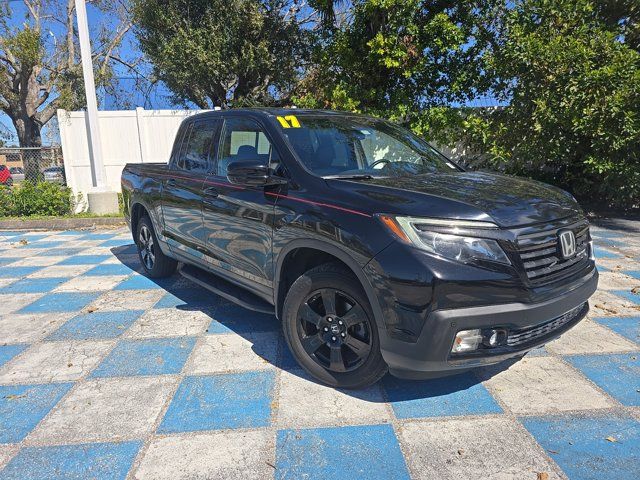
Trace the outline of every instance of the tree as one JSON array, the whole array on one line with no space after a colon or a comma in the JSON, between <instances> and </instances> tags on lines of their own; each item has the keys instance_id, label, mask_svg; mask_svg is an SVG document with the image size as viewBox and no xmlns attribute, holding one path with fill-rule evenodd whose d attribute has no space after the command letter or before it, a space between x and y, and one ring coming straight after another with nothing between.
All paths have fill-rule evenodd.
<instances>
[{"instance_id":1,"label":"tree","mask_svg":"<svg viewBox=\"0 0 640 480\"><path fill-rule=\"evenodd\" d=\"M27 10L23 24L15 20L9 3L5 1L0 12L0 107L12 120L21 146L41 146L41 129L54 115L58 108L74 109L84 106L84 93L77 35L74 25L75 0L68 0L64 5L59 2L43 0L23 0ZM112 76L112 61L126 63L117 53L118 46L131 25L125 5L107 0L96 0L93 4L96 8L109 13L109 21L118 25L114 30L105 25L98 29L93 39L93 57L97 69L96 78L99 84L107 84ZM113 17L122 21L113 22Z\"/></svg>"},{"instance_id":2,"label":"tree","mask_svg":"<svg viewBox=\"0 0 640 480\"><path fill-rule=\"evenodd\" d=\"M419 132L425 131L430 109L473 97L484 73L474 59L479 38L486 34L471 18L492 8L492 2L401 0L353 0L343 22L334 23L334 9L346 2L316 0L311 4L319 9L325 21L323 35L314 52L314 66L304 80L296 100L302 105L353 110L390 117L412 127Z\"/></svg>"},{"instance_id":3,"label":"tree","mask_svg":"<svg viewBox=\"0 0 640 480\"><path fill-rule=\"evenodd\" d=\"M491 88L507 102L508 106L489 112L468 112L457 130L470 135L476 145L489 153L491 162L510 172L532 176L567 188L587 201L627 208L640 205L640 4L631 1L555 0L522 0L515 3L512 8L504 8L498 17L480 19L494 26L494 42L486 46L480 59L491 80Z\"/></svg>"},{"instance_id":4,"label":"tree","mask_svg":"<svg viewBox=\"0 0 640 480\"><path fill-rule=\"evenodd\" d=\"M300 18L300 2L278 0L134 0L135 31L143 52L152 63L155 77L166 84L178 102L185 103L191 102L201 108L222 107L259 104L263 105L288 103L308 56L310 30L302 28L306 20Z\"/></svg>"}]
</instances>

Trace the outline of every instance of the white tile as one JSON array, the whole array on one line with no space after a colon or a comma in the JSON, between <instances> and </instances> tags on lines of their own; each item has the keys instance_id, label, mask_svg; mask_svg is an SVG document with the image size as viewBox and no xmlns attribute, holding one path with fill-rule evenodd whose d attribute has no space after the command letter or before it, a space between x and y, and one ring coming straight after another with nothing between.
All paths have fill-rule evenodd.
<instances>
[{"instance_id":1,"label":"white tile","mask_svg":"<svg viewBox=\"0 0 640 480\"><path fill-rule=\"evenodd\" d=\"M19 446L15 444L0 444L0 472L8 463L15 455L19 451Z\"/></svg>"},{"instance_id":2,"label":"white tile","mask_svg":"<svg viewBox=\"0 0 640 480\"><path fill-rule=\"evenodd\" d=\"M87 374L103 357L114 341L76 341L74 342L48 342L32 345L19 356L15 358L0 368L0 384L23 383L48 383L75 380Z\"/></svg>"},{"instance_id":3,"label":"white tile","mask_svg":"<svg viewBox=\"0 0 640 480\"><path fill-rule=\"evenodd\" d=\"M64 260L69 257L63 256L32 256L34 257L22 258L22 259L12 263L11 266L41 266L45 267L54 265Z\"/></svg>"},{"instance_id":4,"label":"white tile","mask_svg":"<svg viewBox=\"0 0 640 480\"><path fill-rule=\"evenodd\" d=\"M638 350L638 346L613 332L612 331L589 320L584 320L564 334L558 339L546 345L546 350L550 352L562 355L597 353L608 353L634 351Z\"/></svg>"},{"instance_id":5,"label":"white tile","mask_svg":"<svg viewBox=\"0 0 640 480\"><path fill-rule=\"evenodd\" d=\"M554 413L575 410L585 410L607 408L613 406L612 402L589 383L587 379L574 369L556 358L550 357L527 357L512 365L509 369L501 371L499 366L488 368L479 374L500 372L483 383L490 389L492 394L500 400L513 412L517 415L532 415Z\"/></svg>"},{"instance_id":6,"label":"white tile","mask_svg":"<svg viewBox=\"0 0 640 480\"><path fill-rule=\"evenodd\" d=\"M147 310L157 303L167 292L162 289L152 289L148 290L115 290L106 292L89 305L87 309L94 309L98 311L133 310Z\"/></svg>"},{"instance_id":7,"label":"white tile","mask_svg":"<svg viewBox=\"0 0 640 480\"><path fill-rule=\"evenodd\" d=\"M81 275L91 268L91 265L55 265L53 266L45 267L27 276L30 278L72 278Z\"/></svg>"},{"instance_id":8,"label":"white tile","mask_svg":"<svg viewBox=\"0 0 640 480\"><path fill-rule=\"evenodd\" d=\"M160 377L135 377L92 380L76 385L72 390L54 409L27 438L27 442L63 443L80 441L87 442L143 438L152 431L157 418L179 379L173 377L164 376Z\"/></svg>"},{"instance_id":9,"label":"white tile","mask_svg":"<svg viewBox=\"0 0 640 480\"><path fill-rule=\"evenodd\" d=\"M72 279L59 286L55 290L55 292L86 292L105 291L112 290L117 285L127 278L127 275L99 276L80 276Z\"/></svg>"},{"instance_id":10,"label":"white tile","mask_svg":"<svg viewBox=\"0 0 640 480\"><path fill-rule=\"evenodd\" d=\"M210 479L247 480L253 479L259 480L273 477L275 461L275 433L263 430L233 431L197 434L188 436L172 436L153 439L133 477L137 479L172 480L185 479Z\"/></svg>"},{"instance_id":11,"label":"white tile","mask_svg":"<svg viewBox=\"0 0 640 480\"><path fill-rule=\"evenodd\" d=\"M386 405L379 386L374 385L365 389L343 391L316 383L302 370L281 371L279 393L277 401L277 427L282 428L292 428L320 426L368 424L378 424L391 422L392 418L390 410Z\"/></svg>"},{"instance_id":12,"label":"white tile","mask_svg":"<svg viewBox=\"0 0 640 480\"><path fill-rule=\"evenodd\" d=\"M71 312L69 313L54 313L32 314L13 314L0 317L0 342L9 343L33 343L44 338L76 314Z\"/></svg>"},{"instance_id":13,"label":"white tile","mask_svg":"<svg viewBox=\"0 0 640 480\"><path fill-rule=\"evenodd\" d=\"M277 354L278 336L274 333L257 334L242 336L236 334L210 335L199 339L193 351L185 370L190 374L204 374L263 369L273 367Z\"/></svg>"},{"instance_id":14,"label":"white tile","mask_svg":"<svg viewBox=\"0 0 640 480\"><path fill-rule=\"evenodd\" d=\"M211 321L211 317L204 312L174 309L166 308L168 309L151 309L144 313L130 328L127 332L125 336L140 338L181 336L193 336L203 334L207 328Z\"/></svg>"},{"instance_id":15,"label":"white tile","mask_svg":"<svg viewBox=\"0 0 640 480\"><path fill-rule=\"evenodd\" d=\"M29 293L25 294L0 294L0 315L6 315L15 312L32 303L43 296L45 293Z\"/></svg>"},{"instance_id":16,"label":"white tile","mask_svg":"<svg viewBox=\"0 0 640 480\"><path fill-rule=\"evenodd\" d=\"M533 440L521 424L514 420L506 418L475 418L471 419L454 419L443 421L413 422L405 423L397 428L398 436L406 456L409 469L414 479L440 479L444 480L471 479L481 479L504 480L541 478L540 474L546 473L548 479L566 478L546 456L539 445Z\"/></svg>"}]
</instances>

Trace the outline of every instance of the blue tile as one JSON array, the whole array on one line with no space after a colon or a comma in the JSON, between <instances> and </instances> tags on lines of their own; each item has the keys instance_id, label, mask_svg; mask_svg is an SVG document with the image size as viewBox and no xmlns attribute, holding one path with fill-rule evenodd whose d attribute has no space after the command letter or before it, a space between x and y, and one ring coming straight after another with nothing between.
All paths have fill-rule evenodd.
<instances>
[{"instance_id":1,"label":"blue tile","mask_svg":"<svg viewBox=\"0 0 640 480\"><path fill-rule=\"evenodd\" d=\"M52 293L42 297L18 311L17 313L43 313L66 312L80 311L86 306L102 294L98 292L88 293L61 292L59 293Z\"/></svg>"},{"instance_id":2,"label":"blue tile","mask_svg":"<svg viewBox=\"0 0 640 480\"><path fill-rule=\"evenodd\" d=\"M3 266L0 269L0 278L20 278L31 274L43 268L44 267L38 266Z\"/></svg>"},{"instance_id":3,"label":"blue tile","mask_svg":"<svg viewBox=\"0 0 640 480\"><path fill-rule=\"evenodd\" d=\"M1 258L0 256L0 266L5 266L10 264L16 261L21 260L21 258L9 257L2 256Z\"/></svg>"},{"instance_id":4,"label":"blue tile","mask_svg":"<svg viewBox=\"0 0 640 480\"><path fill-rule=\"evenodd\" d=\"M223 302L214 312L213 318L230 330L237 333L266 332L272 332L279 331L281 327L281 323L272 315L251 311L236 305L228 302Z\"/></svg>"},{"instance_id":5,"label":"blue tile","mask_svg":"<svg viewBox=\"0 0 640 480\"><path fill-rule=\"evenodd\" d=\"M184 379L178 389L158 430L163 433L238 428L264 427L270 425L271 406L274 382L274 373L270 371L253 371L244 373L209 376L191 376Z\"/></svg>"},{"instance_id":6,"label":"blue tile","mask_svg":"<svg viewBox=\"0 0 640 480\"><path fill-rule=\"evenodd\" d=\"M49 336L46 340L75 340L98 339L116 338L126 331L140 316L143 312L142 310L134 310L132 311L101 311L79 315L69 320Z\"/></svg>"},{"instance_id":7,"label":"blue tile","mask_svg":"<svg viewBox=\"0 0 640 480\"><path fill-rule=\"evenodd\" d=\"M24 233L23 231L23 233L16 235L11 238L11 242L20 242L21 240L25 240L28 242L34 242L50 236L50 234L36 234Z\"/></svg>"},{"instance_id":8,"label":"blue tile","mask_svg":"<svg viewBox=\"0 0 640 480\"><path fill-rule=\"evenodd\" d=\"M58 265L83 265L98 264L112 257L110 255L74 255L58 263Z\"/></svg>"},{"instance_id":9,"label":"blue tile","mask_svg":"<svg viewBox=\"0 0 640 480\"><path fill-rule=\"evenodd\" d=\"M47 293L68 281L71 278L24 278L26 279L19 280L7 286L3 287L2 293Z\"/></svg>"},{"instance_id":10,"label":"blue tile","mask_svg":"<svg viewBox=\"0 0 640 480\"><path fill-rule=\"evenodd\" d=\"M624 298L637 305L640 305L640 293L632 293L631 291L623 290L615 290L611 292L611 293Z\"/></svg>"},{"instance_id":11,"label":"blue tile","mask_svg":"<svg viewBox=\"0 0 640 480\"><path fill-rule=\"evenodd\" d=\"M88 240L106 240L111 239L117 235L119 234L117 233L112 232L110 233L89 233L83 236L82 241Z\"/></svg>"},{"instance_id":12,"label":"blue tile","mask_svg":"<svg viewBox=\"0 0 640 480\"><path fill-rule=\"evenodd\" d=\"M41 249L45 249L58 248L66 242L60 241L39 241L37 242L29 243L21 248Z\"/></svg>"},{"instance_id":13,"label":"blue tile","mask_svg":"<svg viewBox=\"0 0 640 480\"><path fill-rule=\"evenodd\" d=\"M101 264L94 267L82 275L95 276L120 275L129 275L135 272L131 268L121 263L115 264Z\"/></svg>"},{"instance_id":14,"label":"blue tile","mask_svg":"<svg viewBox=\"0 0 640 480\"><path fill-rule=\"evenodd\" d=\"M601 248L597 246L594 246L594 250L596 259L615 259L622 258L622 255Z\"/></svg>"},{"instance_id":15,"label":"blue tile","mask_svg":"<svg viewBox=\"0 0 640 480\"><path fill-rule=\"evenodd\" d=\"M172 374L176 374L180 372L195 344L195 338L188 337L180 338L135 340L122 340L92 373L92 377L103 377Z\"/></svg>"},{"instance_id":16,"label":"blue tile","mask_svg":"<svg viewBox=\"0 0 640 480\"><path fill-rule=\"evenodd\" d=\"M595 230L591 229L590 233L592 237L609 238L620 238L625 236L626 235L624 233L610 230Z\"/></svg>"},{"instance_id":17,"label":"blue tile","mask_svg":"<svg viewBox=\"0 0 640 480\"><path fill-rule=\"evenodd\" d=\"M167 283L167 279L164 279L164 281L158 280L153 280L140 274L136 274L126 279L115 287L115 290L142 290L163 288L160 283Z\"/></svg>"},{"instance_id":18,"label":"blue tile","mask_svg":"<svg viewBox=\"0 0 640 480\"><path fill-rule=\"evenodd\" d=\"M383 384L397 418L404 418L489 414L503 412L497 403L476 377L468 373L454 376L423 381L409 381L398 379L389 375L385 377Z\"/></svg>"},{"instance_id":19,"label":"blue tile","mask_svg":"<svg viewBox=\"0 0 640 480\"><path fill-rule=\"evenodd\" d=\"M633 270L631 271L622 271L623 274L630 276L635 279L640 280L640 270Z\"/></svg>"},{"instance_id":20,"label":"blue tile","mask_svg":"<svg viewBox=\"0 0 640 480\"><path fill-rule=\"evenodd\" d=\"M620 416L614 416L587 418L570 416L559 416L557 417L525 418L520 420L553 459L571 479L592 480L628 480L639 477L636 473L640 472L640 421ZM606 437L614 437L615 442L608 441Z\"/></svg>"},{"instance_id":21,"label":"blue tile","mask_svg":"<svg viewBox=\"0 0 640 480\"><path fill-rule=\"evenodd\" d=\"M0 443L15 443L24 439L29 433L73 385L72 383L60 383L56 384L0 386Z\"/></svg>"},{"instance_id":22,"label":"blue tile","mask_svg":"<svg viewBox=\"0 0 640 480\"><path fill-rule=\"evenodd\" d=\"M640 353L627 353L623 354L593 355L568 356L564 358L593 382L621 403L627 406L640 406Z\"/></svg>"},{"instance_id":23,"label":"blue tile","mask_svg":"<svg viewBox=\"0 0 640 480\"><path fill-rule=\"evenodd\" d=\"M8 345L0 345L0 367L6 363L14 357L26 349L29 346L25 344L12 344Z\"/></svg>"},{"instance_id":24,"label":"blue tile","mask_svg":"<svg viewBox=\"0 0 640 480\"><path fill-rule=\"evenodd\" d=\"M180 288L173 289L162 297L154 306L154 308L177 308L181 310L206 310L215 308L220 303L220 297L200 287L194 287L192 288Z\"/></svg>"},{"instance_id":25,"label":"blue tile","mask_svg":"<svg viewBox=\"0 0 640 480\"><path fill-rule=\"evenodd\" d=\"M69 236L77 236L84 235L88 232L80 230L79 230L65 230L67 231L62 231L57 233L56 235Z\"/></svg>"},{"instance_id":26,"label":"blue tile","mask_svg":"<svg viewBox=\"0 0 640 480\"><path fill-rule=\"evenodd\" d=\"M23 448L8 464L2 472L2 479L29 480L88 479L100 480L125 479L130 468L142 444L139 440L119 443L102 443Z\"/></svg>"},{"instance_id":27,"label":"blue tile","mask_svg":"<svg viewBox=\"0 0 640 480\"><path fill-rule=\"evenodd\" d=\"M108 240L99 244L100 247L134 247L135 249L135 244L134 244L132 239L130 238L126 238L128 239L114 239Z\"/></svg>"},{"instance_id":28,"label":"blue tile","mask_svg":"<svg viewBox=\"0 0 640 480\"><path fill-rule=\"evenodd\" d=\"M328 479L346 480L359 479L406 479L410 478L398 441L391 425L356 426L277 431L276 455L276 479L298 478L323 480Z\"/></svg>"},{"instance_id":29,"label":"blue tile","mask_svg":"<svg viewBox=\"0 0 640 480\"><path fill-rule=\"evenodd\" d=\"M594 319L597 322L609 328L618 334L632 341L640 344L640 317L599 317Z\"/></svg>"},{"instance_id":30,"label":"blue tile","mask_svg":"<svg viewBox=\"0 0 640 480\"><path fill-rule=\"evenodd\" d=\"M65 256L65 257L77 255L82 251L86 250L86 247L81 248L73 247L68 248L62 248L50 249L40 253L39 256Z\"/></svg>"}]
</instances>

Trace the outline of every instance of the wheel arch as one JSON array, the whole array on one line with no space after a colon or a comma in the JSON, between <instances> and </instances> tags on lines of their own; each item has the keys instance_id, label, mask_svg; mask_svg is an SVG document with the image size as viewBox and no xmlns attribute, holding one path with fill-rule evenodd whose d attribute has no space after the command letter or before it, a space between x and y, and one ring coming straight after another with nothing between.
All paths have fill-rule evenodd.
<instances>
[{"instance_id":1,"label":"wheel arch","mask_svg":"<svg viewBox=\"0 0 640 480\"><path fill-rule=\"evenodd\" d=\"M385 328L381 309L374 291L362 268L353 257L343 250L333 245L313 239L299 239L288 243L279 253L275 268L274 283L274 304L276 308L276 316L280 319L285 296L291 284L304 272L316 266L333 261L343 264L358 280L371 306L379 330Z\"/></svg>"}]
</instances>

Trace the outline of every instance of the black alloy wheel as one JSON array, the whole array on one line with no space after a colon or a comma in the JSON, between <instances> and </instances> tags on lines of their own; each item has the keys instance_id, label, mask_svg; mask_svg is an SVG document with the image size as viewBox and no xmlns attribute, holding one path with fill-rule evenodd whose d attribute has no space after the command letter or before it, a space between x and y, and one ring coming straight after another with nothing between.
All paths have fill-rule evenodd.
<instances>
[{"instance_id":1,"label":"black alloy wheel","mask_svg":"<svg viewBox=\"0 0 640 480\"><path fill-rule=\"evenodd\" d=\"M372 338L366 313L357 301L344 292L331 288L325 288L310 294L300 307L298 314L299 319L297 332L303 348L312 359L324 368L334 372L347 372L355 370L365 362L371 352Z\"/></svg>"}]
</instances>

